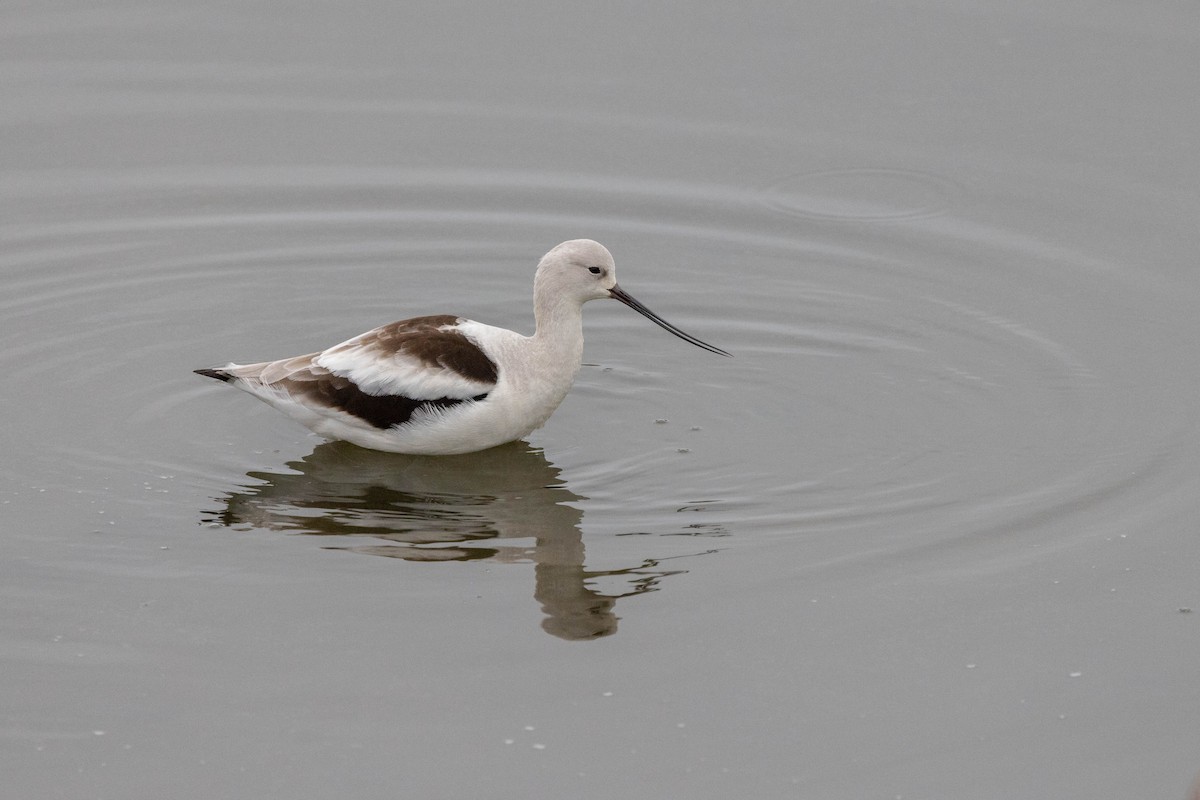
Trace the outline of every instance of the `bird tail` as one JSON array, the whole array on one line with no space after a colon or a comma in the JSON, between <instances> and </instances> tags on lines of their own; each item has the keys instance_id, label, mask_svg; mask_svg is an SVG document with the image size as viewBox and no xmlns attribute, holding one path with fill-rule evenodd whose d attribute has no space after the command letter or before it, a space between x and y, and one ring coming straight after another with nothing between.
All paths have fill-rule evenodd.
<instances>
[{"instance_id":1,"label":"bird tail","mask_svg":"<svg viewBox=\"0 0 1200 800\"><path fill-rule=\"evenodd\" d=\"M207 377L213 378L224 382L228 382L233 380L235 376L224 369L215 368L196 369L194 373Z\"/></svg>"}]
</instances>

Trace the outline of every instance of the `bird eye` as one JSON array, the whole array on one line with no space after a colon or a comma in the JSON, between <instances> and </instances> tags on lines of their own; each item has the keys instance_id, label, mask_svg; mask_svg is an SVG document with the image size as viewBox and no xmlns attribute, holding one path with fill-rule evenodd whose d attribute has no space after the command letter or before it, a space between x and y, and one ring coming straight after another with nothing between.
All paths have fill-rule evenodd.
<instances>
[{"instance_id":1,"label":"bird eye","mask_svg":"<svg viewBox=\"0 0 1200 800\"><path fill-rule=\"evenodd\" d=\"M593 266L588 268L589 272L593 274L600 274L602 271L601 267Z\"/></svg>"}]
</instances>

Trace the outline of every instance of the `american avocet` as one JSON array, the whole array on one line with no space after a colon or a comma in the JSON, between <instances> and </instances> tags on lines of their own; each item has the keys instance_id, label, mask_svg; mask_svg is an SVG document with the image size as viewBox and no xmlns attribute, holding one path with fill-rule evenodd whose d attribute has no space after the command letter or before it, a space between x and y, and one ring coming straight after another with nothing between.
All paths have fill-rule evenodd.
<instances>
[{"instance_id":1,"label":"american avocet","mask_svg":"<svg viewBox=\"0 0 1200 800\"><path fill-rule=\"evenodd\" d=\"M376 328L321 352L276 361L196 370L198 374L225 381L261 399L324 437L348 441L366 448L403 453L441 455L473 452L523 438L544 424L564 398L581 366L583 347L581 306L590 299L615 298L685 341L723 356L731 354L689 335L657 316L616 284L614 259L606 248L593 240L579 239L561 243L540 259L534 279L535 334L528 336L451 315L417 317Z\"/></svg>"}]
</instances>

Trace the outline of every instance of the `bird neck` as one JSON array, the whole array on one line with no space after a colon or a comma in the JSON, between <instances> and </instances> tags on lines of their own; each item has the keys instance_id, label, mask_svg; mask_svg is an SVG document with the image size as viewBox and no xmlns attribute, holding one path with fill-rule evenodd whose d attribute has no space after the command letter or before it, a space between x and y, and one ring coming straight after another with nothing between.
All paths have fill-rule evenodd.
<instances>
[{"instance_id":1,"label":"bird neck","mask_svg":"<svg viewBox=\"0 0 1200 800\"><path fill-rule=\"evenodd\" d=\"M574 355L581 360L583 343L582 322L582 308L580 304L571 300L564 301L555 298L541 302L535 302L535 327L534 340L546 348Z\"/></svg>"}]
</instances>

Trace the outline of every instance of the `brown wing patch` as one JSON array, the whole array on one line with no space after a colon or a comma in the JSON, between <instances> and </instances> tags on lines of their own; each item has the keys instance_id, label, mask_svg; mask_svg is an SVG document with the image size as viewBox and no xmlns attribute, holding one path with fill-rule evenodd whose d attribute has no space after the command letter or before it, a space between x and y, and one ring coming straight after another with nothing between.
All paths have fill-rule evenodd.
<instances>
[{"instance_id":1,"label":"brown wing patch","mask_svg":"<svg viewBox=\"0 0 1200 800\"><path fill-rule=\"evenodd\" d=\"M359 418L376 428L387 429L408 422L418 409L444 409L466 402L480 401L487 397L486 393L470 398L442 398L418 400L398 395L372 395L363 391L351 380L333 374L318 366L297 371L275 383L294 397L306 400L309 404L343 412Z\"/></svg>"},{"instance_id":2,"label":"brown wing patch","mask_svg":"<svg viewBox=\"0 0 1200 800\"><path fill-rule=\"evenodd\" d=\"M401 353L426 365L449 369L476 383L494 384L498 378L497 365L468 338L455 330L446 328L455 324L460 319L450 314L415 318L389 324L358 337L353 344L382 357L390 357Z\"/></svg>"}]
</instances>

